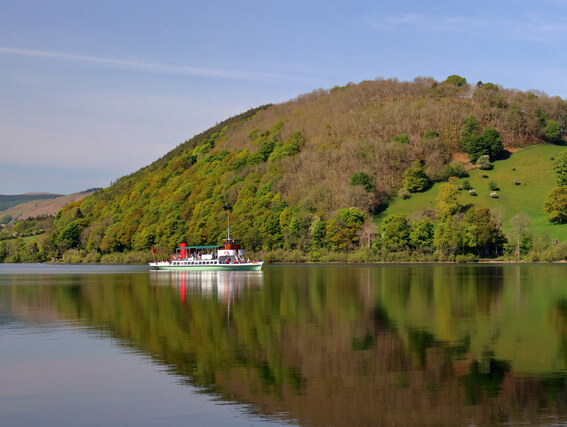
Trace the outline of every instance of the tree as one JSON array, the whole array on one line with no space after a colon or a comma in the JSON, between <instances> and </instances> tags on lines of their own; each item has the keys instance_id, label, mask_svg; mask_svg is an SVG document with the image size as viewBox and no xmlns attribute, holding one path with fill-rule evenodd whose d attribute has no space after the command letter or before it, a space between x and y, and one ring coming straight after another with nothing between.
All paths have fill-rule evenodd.
<instances>
[{"instance_id":1,"label":"tree","mask_svg":"<svg viewBox=\"0 0 567 427\"><path fill-rule=\"evenodd\" d=\"M497 255L501 251L506 240L502 233L500 225L494 219L489 208L476 208L468 211L464 218L467 225L466 230L466 243L469 251L474 252L478 255Z\"/></svg>"},{"instance_id":2,"label":"tree","mask_svg":"<svg viewBox=\"0 0 567 427\"><path fill-rule=\"evenodd\" d=\"M322 220L319 215L314 215L312 219L311 224L309 228L310 240L311 248L316 249L321 246L323 241L325 237L326 222ZM282 213L286 211L282 211Z\"/></svg>"},{"instance_id":3,"label":"tree","mask_svg":"<svg viewBox=\"0 0 567 427\"><path fill-rule=\"evenodd\" d=\"M447 77L447 79L443 82L454 85L458 87L463 87L467 85L467 81L466 78L456 75L451 75Z\"/></svg>"},{"instance_id":4,"label":"tree","mask_svg":"<svg viewBox=\"0 0 567 427\"><path fill-rule=\"evenodd\" d=\"M412 166L405 171L403 175L403 187L410 192L420 192L426 190L432 184L429 178L425 173L422 162L419 160L415 160L412 164Z\"/></svg>"},{"instance_id":5,"label":"tree","mask_svg":"<svg viewBox=\"0 0 567 427\"><path fill-rule=\"evenodd\" d=\"M369 175L364 172L358 172L351 175L350 181L350 185L355 186L362 186L367 192L371 192L374 188L374 185L372 179Z\"/></svg>"},{"instance_id":6,"label":"tree","mask_svg":"<svg viewBox=\"0 0 567 427\"><path fill-rule=\"evenodd\" d=\"M436 212L438 217L443 218L450 216L454 214L460 210L461 206L458 201L457 197L459 189L454 184L450 183L444 183L439 186L438 204L437 205Z\"/></svg>"},{"instance_id":7,"label":"tree","mask_svg":"<svg viewBox=\"0 0 567 427\"><path fill-rule=\"evenodd\" d=\"M558 154L556 159L554 163L554 170L557 176L557 186L563 186L567 185L567 149Z\"/></svg>"},{"instance_id":8,"label":"tree","mask_svg":"<svg viewBox=\"0 0 567 427\"><path fill-rule=\"evenodd\" d=\"M490 160L492 160L502 153L503 149L502 138L498 131L493 128L489 127L484 129L480 135L469 135L464 140L464 148L468 155L471 161L477 161L481 155L488 155Z\"/></svg>"},{"instance_id":9,"label":"tree","mask_svg":"<svg viewBox=\"0 0 567 427\"><path fill-rule=\"evenodd\" d=\"M531 219L529 215L523 212L520 212L511 218L510 221L512 227L511 236L516 242L516 259L519 260L521 252L521 243L528 233L531 222Z\"/></svg>"},{"instance_id":10,"label":"tree","mask_svg":"<svg viewBox=\"0 0 567 427\"><path fill-rule=\"evenodd\" d=\"M408 222L406 216L402 214L394 214L396 215L391 215L385 218L382 225L383 229L382 237L383 239L383 244L385 248L396 251L405 249L410 243L410 234Z\"/></svg>"},{"instance_id":11,"label":"tree","mask_svg":"<svg viewBox=\"0 0 567 427\"><path fill-rule=\"evenodd\" d=\"M67 225L60 231L56 241L57 246L63 251L78 246L80 241L80 235L82 231L86 225L86 220L82 219L79 219L72 222Z\"/></svg>"},{"instance_id":12,"label":"tree","mask_svg":"<svg viewBox=\"0 0 567 427\"><path fill-rule=\"evenodd\" d=\"M457 216L448 215L440 219L437 224L434 231L434 245L436 249L444 255L453 255L461 245L461 223L457 217Z\"/></svg>"},{"instance_id":13,"label":"tree","mask_svg":"<svg viewBox=\"0 0 567 427\"><path fill-rule=\"evenodd\" d=\"M422 219L412 224L411 229L409 236L409 242L412 248L417 249L421 249L428 248L433 244L434 229L433 225L430 221L426 219Z\"/></svg>"},{"instance_id":14,"label":"tree","mask_svg":"<svg viewBox=\"0 0 567 427\"><path fill-rule=\"evenodd\" d=\"M329 247L334 250L345 250L355 248L359 243L358 231L362 226L365 220L365 214L356 208L345 208L337 210L334 218L327 222L326 229L325 228L326 241Z\"/></svg>"},{"instance_id":15,"label":"tree","mask_svg":"<svg viewBox=\"0 0 567 427\"><path fill-rule=\"evenodd\" d=\"M547 215L550 222L554 223L558 223L562 224L567 222L567 186L560 186L551 191L545 200L543 208Z\"/></svg>"},{"instance_id":16,"label":"tree","mask_svg":"<svg viewBox=\"0 0 567 427\"><path fill-rule=\"evenodd\" d=\"M554 120L550 119L546 121L546 125L543 130L544 134L544 139L549 142L553 143L562 142L562 135L560 125Z\"/></svg>"},{"instance_id":17,"label":"tree","mask_svg":"<svg viewBox=\"0 0 567 427\"><path fill-rule=\"evenodd\" d=\"M476 135L480 129L480 126L477 117L473 115L471 115L464 118L461 133L461 137L464 139L473 135Z\"/></svg>"},{"instance_id":18,"label":"tree","mask_svg":"<svg viewBox=\"0 0 567 427\"><path fill-rule=\"evenodd\" d=\"M492 160L497 157L502 153L504 149L502 141L502 137L496 129L491 127L487 127L482 131L481 136L487 148L489 157Z\"/></svg>"}]
</instances>

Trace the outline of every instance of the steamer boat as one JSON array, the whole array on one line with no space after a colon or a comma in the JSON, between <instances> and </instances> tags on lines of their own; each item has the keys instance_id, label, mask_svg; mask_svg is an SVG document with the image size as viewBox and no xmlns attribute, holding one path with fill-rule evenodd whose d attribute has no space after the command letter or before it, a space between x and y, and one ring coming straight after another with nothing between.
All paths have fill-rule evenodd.
<instances>
[{"instance_id":1,"label":"steamer boat","mask_svg":"<svg viewBox=\"0 0 567 427\"><path fill-rule=\"evenodd\" d=\"M197 271L201 270L216 271L253 271L262 269L263 261L252 260L245 257L244 251L241 247L240 243L240 239L232 239L229 234L228 238L223 240L222 245L206 246L188 246L184 243L181 243L175 254L168 260L150 262L149 266L154 269L161 270L184 270Z\"/></svg>"}]
</instances>

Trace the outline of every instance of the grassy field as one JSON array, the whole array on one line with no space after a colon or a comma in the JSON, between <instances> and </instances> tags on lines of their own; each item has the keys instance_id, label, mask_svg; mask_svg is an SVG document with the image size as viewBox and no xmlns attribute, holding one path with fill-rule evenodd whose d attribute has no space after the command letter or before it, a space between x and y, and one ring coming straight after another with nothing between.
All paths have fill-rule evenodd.
<instances>
[{"instance_id":1,"label":"grassy field","mask_svg":"<svg viewBox=\"0 0 567 427\"><path fill-rule=\"evenodd\" d=\"M478 195L474 196L469 195L467 191L461 190L459 200L461 204L477 207L487 207L502 215L504 233L508 232L510 228L510 218L520 212L526 212L531 218L533 231L540 236L546 235L550 238L556 238L560 241L567 240L567 224L561 225L554 225L549 222L546 215L543 211L543 202L552 189L556 186L556 179L553 170L553 158L567 147L549 144L540 144L512 153L508 159L496 161L492 170L482 171L477 169L470 171L470 176L459 181L468 180ZM434 209L437 203L439 184L435 184L429 191L414 194L408 199L395 198L389 204L386 210L376 218L379 222L386 216L399 213L407 215L425 209ZM489 181L495 181L499 188L498 198L490 197Z\"/></svg>"}]
</instances>

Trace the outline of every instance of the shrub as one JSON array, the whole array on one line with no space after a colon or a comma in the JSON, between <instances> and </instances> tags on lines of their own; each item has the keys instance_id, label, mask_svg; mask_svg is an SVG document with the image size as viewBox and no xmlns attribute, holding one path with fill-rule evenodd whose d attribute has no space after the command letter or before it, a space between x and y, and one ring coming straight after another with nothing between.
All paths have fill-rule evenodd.
<instances>
[{"instance_id":1,"label":"shrub","mask_svg":"<svg viewBox=\"0 0 567 427\"><path fill-rule=\"evenodd\" d=\"M455 262L460 263L467 263L476 262L478 261L478 257L476 255L472 254L460 254L455 257Z\"/></svg>"},{"instance_id":2,"label":"shrub","mask_svg":"<svg viewBox=\"0 0 567 427\"><path fill-rule=\"evenodd\" d=\"M465 177L469 176L469 175L464 166L460 161L454 160L449 163L449 164L445 166L445 168L447 175L454 177Z\"/></svg>"},{"instance_id":3,"label":"shrub","mask_svg":"<svg viewBox=\"0 0 567 427\"><path fill-rule=\"evenodd\" d=\"M403 199L407 199L411 197L411 193L406 189L405 188L401 188L398 192L398 196Z\"/></svg>"},{"instance_id":4,"label":"shrub","mask_svg":"<svg viewBox=\"0 0 567 427\"><path fill-rule=\"evenodd\" d=\"M87 254L84 260L85 263L100 263L101 259L101 254L97 252L91 252Z\"/></svg>"},{"instance_id":5,"label":"shrub","mask_svg":"<svg viewBox=\"0 0 567 427\"><path fill-rule=\"evenodd\" d=\"M464 180L462 183L462 189L468 191L472 189L472 187L469 181L468 180Z\"/></svg>"},{"instance_id":6,"label":"shrub","mask_svg":"<svg viewBox=\"0 0 567 427\"><path fill-rule=\"evenodd\" d=\"M440 135L437 131L433 130L429 130L425 132L423 139L425 141L433 139L441 137L440 136Z\"/></svg>"},{"instance_id":7,"label":"shrub","mask_svg":"<svg viewBox=\"0 0 567 427\"><path fill-rule=\"evenodd\" d=\"M409 135L407 134L401 134L394 137L392 141L405 144L409 143Z\"/></svg>"},{"instance_id":8,"label":"shrub","mask_svg":"<svg viewBox=\"0 0 567 427\"><path fill-rule=\"evenodd\" d=\"M492 169L492 165L490 161L490 157L487 155L481 155L478 159L476 163L477 167L482 170L488 170Z\"/></svg>"},{"instance_id":9,"label":"shrub","mask_svg":"<svg viewBox=\"0 0 567 427\"><path fill-rule=\"evenodd\" d=\"M367 192L371 192L374 188L374 185L372 179L367 173L363 172L358 172L351 175L350 180L350 185L355 186L362 186Z\"/></svg>"},{"instance_id":10,"label":"shrub","mask_svg":"<svg viewBox=\"0 0 567 427\"><path fill-rule=\"evenodd\" d=\"M495 181L491 180L489 183L489 190L494 191L498 191L499 189L499 187Z\"/></svg>"},{"instance_id":11,"label":"shrub","mask_svg":"<svg viewBox=\"0 0 567 427\"><path fill-rule=\"evenodd\" d=\"M347 255L347 261L350 263L367 263L376 261L376 256L374 252L370 249L366 248L362 248L358 250Z\"/></svg>"}]
</instances>

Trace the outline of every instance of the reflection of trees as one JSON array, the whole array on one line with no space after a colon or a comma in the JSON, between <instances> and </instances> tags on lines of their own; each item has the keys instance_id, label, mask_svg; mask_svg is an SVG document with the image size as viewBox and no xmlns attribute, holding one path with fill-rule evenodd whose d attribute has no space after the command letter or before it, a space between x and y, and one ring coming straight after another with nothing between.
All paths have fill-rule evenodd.
<instances>
[{"instance_id":1,"label":"reflection of trees","mask_svg":"<svg viewBox=\"0 0 567 427\"><path fill-rule=\"evenodd\" d=\"M555 298L552 291L528 285L518 287L516 271L500 267L475 276L476 267L414 267L398 266L391 268L334 268L304 267L267 269L259 276L179 275L95 275L69 280L64 286L17 288L19 302L38 304L44 299L56 307L59 315L112 335L136 351L148 355L191 384L233 400L254 404L262 414L286 414L306 425L351 425L412 424L458 425L537 420L541 413L567 414L561 396L566 391L563 378L523 378L517 375L522 356L506 357L506 337L516 338L518 317L507 323L500 314L508 305L527 321L534 323ZM532 313L527 308L534 299L542 309Z\"/></svg>"}]
</instances>

